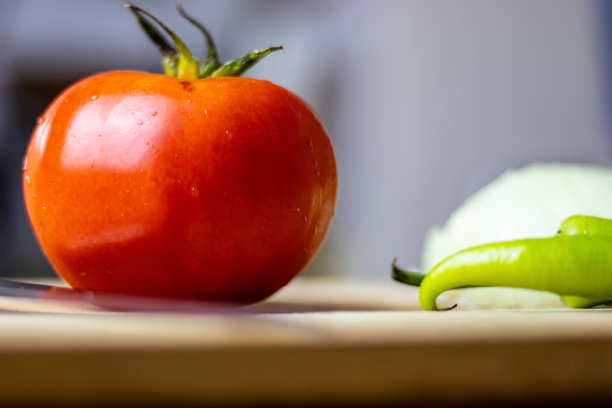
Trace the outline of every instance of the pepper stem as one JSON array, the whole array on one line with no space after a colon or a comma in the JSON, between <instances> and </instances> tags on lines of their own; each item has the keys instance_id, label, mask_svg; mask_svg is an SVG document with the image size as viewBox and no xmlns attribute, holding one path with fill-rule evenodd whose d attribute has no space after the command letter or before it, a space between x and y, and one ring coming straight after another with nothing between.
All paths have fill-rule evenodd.
<instances>
[{"instance_id":1,"label":"pepper stem","mask_svg":"<svg viewBox=\"0 0 612 408\"><path fill-rule=\"evenodd\" d=\"M399 268L396 264L398 258L394 258L391 267L392 267L391 274L393 280L412 286L420 286L421 283L425 276L424 274L414 271Z\"/></svg>"}]
</instances>

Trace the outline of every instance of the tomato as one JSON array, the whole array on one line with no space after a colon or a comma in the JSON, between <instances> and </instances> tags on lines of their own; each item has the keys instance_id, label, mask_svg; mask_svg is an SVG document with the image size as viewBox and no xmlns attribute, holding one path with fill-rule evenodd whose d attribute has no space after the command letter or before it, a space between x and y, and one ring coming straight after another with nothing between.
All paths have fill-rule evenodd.
<instances>
[{"instance_id":1,"label":"tomato","mask_svg":"<svg viewBox=\"0 0 612 408\"><path fill-rule=\"evenodd\" d=\"M249 67L280 46L252 52L224 65L220 62L208 31L179 6L180 14L204 33L209 47L207 56L201 66L180 39L150 13L128 4L149 37L157 44L162 54L166 75L129 71L103 73L83 79L62 92L39 118L24 158L23 189L27 213L42 250L61 277L76 289L151 296L194 298L234 302L254 302L269 296L296 276L313 257L324 240L334 214L337 190L337 172L332 143L314 112L297 95L269 81L239 77ZM149 21L157 22L175 43L169 44Z\"/></svg>"},{"instance_id":2,"label":"tomato","mask_svg":"<svg viewBox=\"0 0 612 408\"><path fill-rule=\"evenodd\" d=\"M78 289L146 295L202 298L246 302L262 300L290 281L308 263L322 243L334 214L338 176L331 142L319 120L304 102L284 88L264 80L232 77L186 81L166 76L137 72L110 72L89 77L71 86L56 98L39 120L26 153L23 172L25 204L35 233L50 263L71 286Z\"/></svg>"},{"instance_id":3,"label":"tomato","mask_svg":"<svg viewBox=\"0 0 612 408\"><path fill-rule=\"evenodd\" d=\"M323 242L334 214L337 190L337 172L332 144L322 124L305 102L291 92L269 81L239 77L245 70L280 46L254 52L223 65L219 60L208 31L179 7L180 14L202 31L209 45L208 55L201 66L178 37L148 12L128 4L141 26L162 52L166 75L129 71L103 73L80 80L61 93L38 120L24 159L23 186L25 205L34 231L44 253L59 275L76 289L151 296L196 298L244 303L262 300L286 284L306 266ZM173 40L176 46L166 42L146 17L158 23Z\"/></svg>"}]
</instances>

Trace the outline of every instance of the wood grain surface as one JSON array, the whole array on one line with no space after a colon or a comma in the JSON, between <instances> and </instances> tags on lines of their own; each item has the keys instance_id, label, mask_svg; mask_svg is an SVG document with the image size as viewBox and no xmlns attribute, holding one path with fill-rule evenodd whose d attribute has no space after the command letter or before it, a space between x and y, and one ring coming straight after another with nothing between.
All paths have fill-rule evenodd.
<instances>
[{"instance_id":1,"label":"wood grain surface","mask_svg":"<svg viewBox=\"0 0 612 408\"><path fill-rule=\"evenodd\" d=\"M608 309L575 310L559 307L493 310L456 310L445 312L423 312L418 306L416 290L392 282L301 278L265 302L230 312L199 314L139 313L114 312L93 308L82 310L39 302L2 298L0 306L0 368L0 406L362 406L509 405L519 403L558 404L612 399L612 314Z\"/></svg>"}]
</instances>

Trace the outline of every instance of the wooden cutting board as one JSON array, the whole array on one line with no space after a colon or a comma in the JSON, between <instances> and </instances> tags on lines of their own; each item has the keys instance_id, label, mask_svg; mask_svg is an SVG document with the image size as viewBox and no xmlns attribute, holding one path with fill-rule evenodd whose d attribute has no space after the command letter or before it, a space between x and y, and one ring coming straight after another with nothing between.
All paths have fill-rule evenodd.
<instances>
[{"instance_id":1,"label":"wooden cutting board","mask_svg":"<svg viewBox=\"0 0 612 408\"><path fill-rule=\"evenodd\" d=\"M424 312L419 309L416 289L385 280L370 281L300 278L271 298L237 313L196 314L118 313L93 309L80 310L41 302L1 299L0 325L0 405L7 406L329 406L429 406L444 402L456 405L538 402L596 401L612 398L612 311L605 309L581 311L554 306L517 310L454 310L446 312Z\"/></svg>"}]
</instances>

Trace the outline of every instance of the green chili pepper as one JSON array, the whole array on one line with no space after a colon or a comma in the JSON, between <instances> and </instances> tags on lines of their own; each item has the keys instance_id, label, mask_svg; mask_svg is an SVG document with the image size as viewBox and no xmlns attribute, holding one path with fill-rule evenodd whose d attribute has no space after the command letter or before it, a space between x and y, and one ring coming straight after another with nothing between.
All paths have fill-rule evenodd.
<instances>
[{"instance_id":1,"label":"green chili pepper","mask_svg":"<svg viewBox=\"0 0 612 408\"><path fill-rule=\"evenodd\" d=\"M421 306L427 310L437 310L436 298L445 291L452 289L489 286L522 288L553 292L560 295L568 306L579 308L590 307L612 301L612 220L588 216L576 215L564 220L556 236L547 238L517 240L483 245L470 248L457 252L438 263L428 274L424 275L398 268L394 261L392 271L394 279L413 286L420 286L419 294Z\"/></svg>"},{"instance_id":2,"label":"green chili pepper","mask_svg":"<svg viewBox=\"0 0 612 408\"><path fill-rule=\"evenodd\" d=\"M560 228L559 227L558 235L599 235L612 236L612 220L598 217L581 215L575 215L569 217L563 221Z\"/></svg>"}]
</instances>

